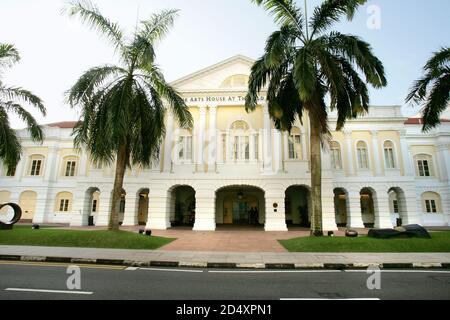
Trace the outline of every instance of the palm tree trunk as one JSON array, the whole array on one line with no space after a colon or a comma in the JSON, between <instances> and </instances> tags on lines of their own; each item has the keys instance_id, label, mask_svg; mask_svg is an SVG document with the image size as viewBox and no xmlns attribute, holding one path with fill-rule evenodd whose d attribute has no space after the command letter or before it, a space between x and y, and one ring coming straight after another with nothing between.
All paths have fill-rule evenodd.
<instances>
[{"instance_id":1,"label":"palm tree trunk","mask_svg":"<svg viewBox=\"0 0 450 320\"><path fill-rule=\"evenodd\" d=\"M112 203L111 208L111 213L109 219L109 224L108 229L111 231L115 231L119 230L119 216L120 204L122 195L124 176L126 167L127 159L127 150L126 145L120 145L117 156L117 160L113 193Z\"/></svg>"},{"instance_id":2,"label":"palm tree trunk","mask_svg":"<svg viewBox=\"0 0 450 320\"><path fill-rule=\"evenodd\" d=\"M311 146L310 145L311 159L311 186L312 222L311 231L312 235L317 236L323 236L322 221L322 201L321 192L322 194L321 185L322 180L321 161L321 148L320 129L320 125L315 123L314 118L310 116Z\"/></svg>"}]
</instances>

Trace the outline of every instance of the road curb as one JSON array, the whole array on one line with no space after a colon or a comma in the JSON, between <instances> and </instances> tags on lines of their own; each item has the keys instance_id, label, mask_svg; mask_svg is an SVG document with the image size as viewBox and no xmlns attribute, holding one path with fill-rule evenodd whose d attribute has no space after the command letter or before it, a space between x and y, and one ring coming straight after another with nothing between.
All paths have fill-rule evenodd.
<instances>
[{"instance_id":1,"label":"road curb","mask_svg":"<svg viewBox=\"0 0 450 320\"><path fill-rule=\"evenodd\" d=\"M425 269L443 269L450 270L450 263L430 263L426 262L404 263L318 263L304 264L282 263L253 263L209 262L164 261L145 261L133 260L111 259L98 259L82 258L31 256L7 255L0 255L0 261L42 262L62 263L71 264L82 264L105 265L131 267L156 267L179 268L198 268L221 269L253 269L260 270L264 269L269 270L357 270L366 269L370 267L377 267L381 269L388 269L395 270L402 269L406 270Z\"/></svg>"}]
</instances>

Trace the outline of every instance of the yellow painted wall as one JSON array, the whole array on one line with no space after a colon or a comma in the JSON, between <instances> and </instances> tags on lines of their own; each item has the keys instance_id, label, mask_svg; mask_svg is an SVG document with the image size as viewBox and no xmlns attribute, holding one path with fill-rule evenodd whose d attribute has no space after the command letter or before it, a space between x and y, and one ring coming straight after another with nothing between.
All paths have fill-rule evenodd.
<instances>
[{"instance_id":1,"label":"yellow painted wall","mask_svg":"<svg viewBox=\"0 0 450 320\"><path fill-rule=\"evenodd\" d=\"M254 112L248 113L244 110L246 109L242 106L218 106L217 113L217 129L224 131L229 129L234 120L243 120L247 122L253 130L258 130L263 128L263 111L261 107L257 107L257 108Z\"/></svg>"},{"instance_id":2,"label":"yellow painted wall","mask_svg":"<svg viewBox=\"0 0 450 320\"><path fill-rule=\"evenodd\" d=\"M31 220L33 219L35 213L36 205L37 195L35 192L31 191L26 191L21 193L19 200L19 205L22 209L23 214L22 215L22 219Z\"/></svg>"},{"instance_id":3,"label":"yellow painted wall","mask_svg":"<svg viewBox=\"0 0 450 320\"><path fill-rule=\"evenodd\" d=\"M5 204L9 202L10 201L10 197L11 193L8 191L0 191L0 204ZM8 209L7 207L0 210L0 214L6 214L8 213Z\"/></svg>"}]
</instances>

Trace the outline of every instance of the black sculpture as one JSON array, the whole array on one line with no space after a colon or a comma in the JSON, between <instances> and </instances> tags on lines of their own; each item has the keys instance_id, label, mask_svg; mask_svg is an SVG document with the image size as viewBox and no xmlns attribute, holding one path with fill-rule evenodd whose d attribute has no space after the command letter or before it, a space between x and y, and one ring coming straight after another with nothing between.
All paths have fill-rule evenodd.
<instances>
[{"instance_id":1,"label":"black sculpture","mask_svg":"<svg viewBox=\"0 0 450 320\"><path fill-rule=\"evenodd\" d=\"M8 222L0 221L0 230L12 230L14 224L15 224L21 219L22 215L22 210L19 205L12 203L6 203L8 204L4 204L0 205L0 210L7 206L11 207L14 211L14 215L12 219Z\"/></svg>"}]
</instances>

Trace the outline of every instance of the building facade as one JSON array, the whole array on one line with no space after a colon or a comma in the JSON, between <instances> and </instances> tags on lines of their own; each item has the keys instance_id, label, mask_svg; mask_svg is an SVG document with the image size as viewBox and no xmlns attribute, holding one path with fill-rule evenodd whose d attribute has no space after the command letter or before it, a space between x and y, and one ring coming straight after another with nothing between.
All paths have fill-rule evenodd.
<instances>
[{"instance_id":1,"label":"building facade","mask_svg":"<svg viewBox=\"0 0 450 320\"><path fill-rule=\"evenodd\" d=\"M173 86L182 94L194 118L194 127L189 130L179 127L170 113L166 119L167 136L162 146L159 163L149 170L137 167L127 171L121 204L121 219L123 226L145 225L150 229L165 229L180 225L191 225L194 230L213 231L219 225L263 225L267 231L286 231L291 226L309 226L310 206L309 121L299 118L291 132L280 132L275 129L268 112L265 93L261 91L260 106L253 113L245 113L244 101L248 79L253 60L242 56L237 56L173 82ZM400 106L373 106L368 115L349 122L342 132L332 132L332 141L323 149L323 225L325 230L335 230L338 226L359 227L391 227L400 223L407 224L417 223L429 226L448 226L450 221L450 121L444 119L440 127L426 134L422 133L421 118L404 118ZM0 168L0 203L15 202L23 208L23 219L39 223L67 223L73 226L106 226L108 222L114 176L114 167L95 166L85 151L74 149L72 131L75 123L65 122L45 125L46 140L42 145L33 143L25 130L18 131L24 146L22 159L15 170L9 172L4 168ZM336 115L330 114L331 128L335 127Z\"/></svg>"}]
</instances>

